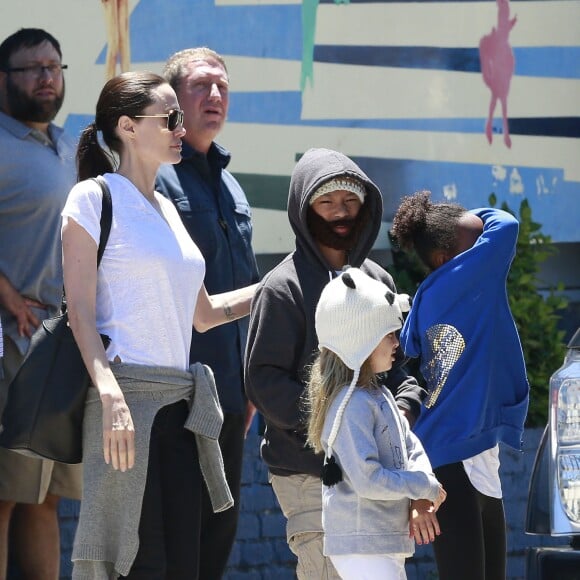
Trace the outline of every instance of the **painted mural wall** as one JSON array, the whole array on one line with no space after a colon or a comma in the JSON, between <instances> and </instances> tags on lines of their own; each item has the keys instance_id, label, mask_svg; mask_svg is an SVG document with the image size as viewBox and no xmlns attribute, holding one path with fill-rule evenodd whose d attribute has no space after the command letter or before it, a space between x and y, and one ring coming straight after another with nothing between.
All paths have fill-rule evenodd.
<instances>
[{"instance_id":1,"label":"painted mural wall","mask_svg":"<svg viewBox=\"0 0 580 580\"><path fill-rule=\"evenodd\" d=\"M76 136L92 118L97 97L105 79L123 70L143 69L161 72L164 60L177 49L206 44L226 56L231 86L229 119L220 141L234 153L231 168L244 186L254 210L257 253L286 252L293 244L285 213L289 177L297 157L312 145L336 148L354 158L379 185L384 197L385 230L401 197L419 189L431 189L435 198L455 201L469 208L486 204L491 191L516 210L522 197L528 198L536 218L556 242L580 242L580 0L389 1L383 0L129 0L0 0L0 35L2 39L22 26L44 27L61 41L66 70L66 102L57 120ZM387 247L387 234L381 236L377 247Z\"/></svg>"}]
</instances>

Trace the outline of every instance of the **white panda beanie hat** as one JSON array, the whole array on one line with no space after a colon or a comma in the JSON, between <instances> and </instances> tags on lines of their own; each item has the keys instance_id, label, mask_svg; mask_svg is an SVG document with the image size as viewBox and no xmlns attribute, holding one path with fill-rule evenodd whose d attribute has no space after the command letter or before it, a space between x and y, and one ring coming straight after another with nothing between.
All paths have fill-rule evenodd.
<instances>
[{"instance_id":1,"label":"white panda beanie hat","mask_svg":"<svg viewBox=\"0 0 580 580\"><path fill-rule=\"evenodd\" d=\"M373 279L357 268L349 268L327 284L321 294L315 313L315 324L319 345L335 353L353 373L352 382L337 412L328 441L328 449L323 472L323 482L327 485L333 485L342 479L342 475L332 456L332 446L336 438L344 410L357 384L361 367L385 336L401 328L403 324L403 312L410 310L411 300L407 294L396 294L380 281Z\"/></svg>"}]
</instances>

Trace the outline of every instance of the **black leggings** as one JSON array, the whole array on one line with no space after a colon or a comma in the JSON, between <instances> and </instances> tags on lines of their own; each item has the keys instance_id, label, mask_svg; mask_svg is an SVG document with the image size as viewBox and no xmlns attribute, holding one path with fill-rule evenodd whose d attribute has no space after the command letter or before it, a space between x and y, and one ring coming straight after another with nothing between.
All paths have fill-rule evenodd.
<instances>
[{"instance_id":1,"label":"black leggings","mask_svg":"<svg viewBox=\"0 0 580 580\"><path fill-rule=\"evenodd\" d=\"M466 474L462 462L458 462L436 468L434 473L447 492L447 498L437 513L442 533L434 542L434 548L440 580L506 580L506 532L505 517L502 500L484 495L474 488Z\"/></svg>"},{"instance_id":2,"label":"black leggings","mask_svg":"<svg viewBox=\"0 0 580 580\"><path fill-rule=\"evenodd\" d=\"M240 414L224 413L224 421L219 438L227 481L235 503L233 507L218 513L214 513L208 491L204 484L203 489L201 517L201 531L199 576L201 580L219 580L223 577L236 536L240 501L240 492L244 443L245 417Z\"/></svg>"},{"instance_id":3,"label":"black leggings","mask_svg":"<svg viewBox=\"0 0 580 580\"><path fill-rule=\"evenodd\" d=\"M185 400L164 407L157 413L152 427L147 477L139 526L139 550L127 579L134 580L193 580L198 579L202 480L194 434L183 427L188 413L188 408Z\"/></svg>"}]
</instances>

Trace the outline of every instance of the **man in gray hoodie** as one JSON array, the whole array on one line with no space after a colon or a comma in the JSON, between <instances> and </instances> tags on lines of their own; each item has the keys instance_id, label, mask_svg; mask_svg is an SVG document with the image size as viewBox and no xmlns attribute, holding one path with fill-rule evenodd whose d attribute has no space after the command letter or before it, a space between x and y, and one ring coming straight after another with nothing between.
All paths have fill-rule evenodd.
<instances>
[{"instance_id":1,"label":"man in gray hoodie","mask_svg":"<svg viewBox=\"0 0 580 580\"><path fill-rule=\"evenodd\" d=\"M306 427L304 401L308 368L313 361L318 345L314 321L315 309L323 287L346 265L354 266L395 289L391 276L377 264L367 258L379 232L382 216L382 198L379 189L352 160L340 153L326 149L309 149L298 162L292 174L288 200L289 221L296 237L296 249L264 277L253 300L245 362L246 393L265 419L266 429L262 443L262 456L268 466L272 485L287 522L287 539L290 548L298 558L297 573L299 579L339 578L329 559L323 556L321 473L324 457L306 446ZM402 366L401 353L384 383L394 394L398 405L412 423L418 414L424 391Z\"/></svg>"}]
</instances>

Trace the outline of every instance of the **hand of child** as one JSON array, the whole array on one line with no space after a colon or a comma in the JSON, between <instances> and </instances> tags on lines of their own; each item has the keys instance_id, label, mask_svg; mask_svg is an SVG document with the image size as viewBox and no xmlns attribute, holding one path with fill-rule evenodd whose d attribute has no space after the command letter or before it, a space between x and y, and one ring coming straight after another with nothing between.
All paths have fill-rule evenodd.
<instances>
[{"instance_id":1,"label":"hand of child","mask_svg":"<svg viewBox=\"0 0 580 580\"><path fill-rule=\"evenodd\" d=\"M436 512L439 508L441 505L446 499L447 494L442 485L440 483L439 493L438 497L433 503L435 511Z\"/></svg>"},{"instance_id":2,"label":"hand of child","mask_svg":"<svg viewBox=\"0 0 580 580\"><path fill-rule=\"evenodd\" d=\"M410 511L410 518L409 537L414 539L418 545L427 544L434 541L436 536L440 534L440 527L435 513L436 511L434 504L429 500L425 499L411 500Z\"/></svg>"}]
</instances>

